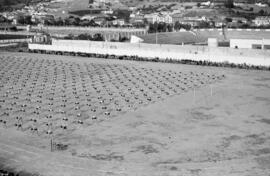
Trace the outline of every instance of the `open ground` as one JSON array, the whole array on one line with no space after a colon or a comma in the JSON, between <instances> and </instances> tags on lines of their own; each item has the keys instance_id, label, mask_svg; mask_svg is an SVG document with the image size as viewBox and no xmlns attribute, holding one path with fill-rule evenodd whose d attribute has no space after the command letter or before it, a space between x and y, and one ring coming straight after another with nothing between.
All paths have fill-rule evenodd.
<instances>
[{"instance_id":1,"label":"open ground","mask_svg":"<svg viewBox=\"0 0 270 176\"><path fill-rule=\"evenodd\" d=\"M117 60L44 55L23 53L9 53L1 52L0 57L0 87L0 123L0 152L1 164L8 168L12 168L19 171L57 176L64 175L126 175L130 176L155 175L195 175L269 175L270 171L270 91L270 73L266 71L259 71L184 65L146 62L124 61ZM67 150L50 152L50 142L52 138L55 142L67 145Z\"/></svg>"},{"instance_id":2,"label":"open ground","mask_svg":"<svg viewBox=\"0 0 270 176\"><path fill-rule=\"evenodd\" d=\"M168 32L153 34L142 35L138 37L141 37L144 41L142 42L147 43L169 44L182 44L199 43L203 43L207 44L208 40L208 38L215 38L219 40L220 41L227 41L231 39L258 39L260 40L265 39L269 39L270 37L270 31L266 30L246 29L225 29L224 32L220 29L200 29L198 30L191 31L177 32Z\"/></svg>"}]
</instances>

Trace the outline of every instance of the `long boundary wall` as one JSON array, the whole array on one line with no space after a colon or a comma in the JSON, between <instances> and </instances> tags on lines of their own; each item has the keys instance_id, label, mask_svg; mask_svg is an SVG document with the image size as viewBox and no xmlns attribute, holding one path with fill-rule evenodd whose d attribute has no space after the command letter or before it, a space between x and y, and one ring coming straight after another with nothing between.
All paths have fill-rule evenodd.
<instances>
[{"instance_id":1,"label":"long boundary wall","mask_svg":"<svg viewBox=\"0 0 270 176\"><path fill-rule=\"evenodd\" d=\"M63 52L74 52L89 53L104 54L117 55L136 56L153 58L157 57L161 59L171 58L177 60L186 59L198 61L204 60L208 61L217 62L224 62L226 61L231 63L240 64L244 63L252 65L257 65L270 66L270 51L265 50L243 49L223 48L219 47L197 46L190 46L168 45L161 45L140 43L138 44L125 43L111 42L96 42L90 41L68 40L52 40L52 45L29 44L29 49L34 50L60 51Z\"/></svg>"}]
</instances>

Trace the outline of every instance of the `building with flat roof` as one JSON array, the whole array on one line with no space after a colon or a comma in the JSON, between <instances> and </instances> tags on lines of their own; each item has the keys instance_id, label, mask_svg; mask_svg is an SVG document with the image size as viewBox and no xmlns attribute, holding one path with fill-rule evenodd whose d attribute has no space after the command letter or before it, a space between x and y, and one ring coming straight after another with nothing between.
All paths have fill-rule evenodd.
<instances>
[{"instance_id":1,"label":"building with flat roof","mask_svg":"<svg viewBox=\"0 0 270 176\"><path fill-rule=\"evenodd\" d=\"M270 17L268 16L259 16L261 17L256 17L253 22L254 22L256 26L266 26L270 25Z\"/></svg>"},{"instance_id":2,"label":"building with flat roof","mask_svg":"<svg viewBox=\"0 0 270 176\"><path fill-rule=\"evenodd\" d=\"M230 47L233 48L237 48L235 49L239 48L254 49L261 49L270 50L270 39L230 39Z\"/></svg>"}]
</instances>

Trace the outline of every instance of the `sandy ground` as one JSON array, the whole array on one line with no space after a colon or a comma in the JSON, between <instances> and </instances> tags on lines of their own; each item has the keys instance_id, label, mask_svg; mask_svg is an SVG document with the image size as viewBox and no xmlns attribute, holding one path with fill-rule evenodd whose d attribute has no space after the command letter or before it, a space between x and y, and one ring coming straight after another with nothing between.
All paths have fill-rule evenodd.
<instances>
[{"instance_id":1,"label":"sandy ground","mask_svg":"<svg viewBox=\"0 0 270 176\"><path fill-rule=\"evenodd\" d=\"M270 170L270 90L270 73L265 71L257 71L183 65L143 62L93 59L62 56L52 56L15 53L0 53L0 56L20 57L40 59L74 61L78 63L103 63L137 67L142 68L167 70L187 72L194 71L215 74L224 74L226 78L211 84L205 84L199 88L191 89L178 95L170 96L158 101L118 115L109 119L79 128L68 134L55 139L56 142L68 144L68 150L50 152L50 138L36 135L31 133L18 131L13 128L0 127L0 161L8 167L44 175L59 176L101 175L156 176L172 176L176 175L195 176L214 176L218 175L239 176L258 175L269 176Z\"/></svg>"}]
</instances>

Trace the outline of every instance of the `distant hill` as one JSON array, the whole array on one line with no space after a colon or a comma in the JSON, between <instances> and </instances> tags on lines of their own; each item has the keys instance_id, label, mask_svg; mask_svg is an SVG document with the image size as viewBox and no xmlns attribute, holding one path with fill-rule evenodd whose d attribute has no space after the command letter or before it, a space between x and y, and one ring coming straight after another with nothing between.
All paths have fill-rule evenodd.
<instances>
[{"instance_id":1,"label":"distant hill","mask_svg":"<svg viewBox=\"0 0 270 176\"><path fill-rule=\"evenodd\" d=\"M0 6L3 7L7 7L21 5L26 5L30 3L35 3L48 1L50 0L0 0Z\"/></svg>"},{"instance_id":2,"label":"distant hill","mask_svg":"<svg viewBox=\"0 0 270 176\"><path fill-rule=\"evenodd\" d=\"M114 2L114 3L118 1L120 3L131 6L134 5L143 4L147 3L148 4L167 3L172 3L191 2L205 2L209 0L117 0L117 1L113 0ZM0 0L0 4L1 6L5 5L9 6L10 5L25 4L33 2L39 2L50 1L48 0ZM67 2L74 2L75 5L77 1L83 1L88 3L94 1L94 0L60 0L58 1ZM234 0L234 2L242 2L253 3L257 1L253 0ZM260 2L266 3L270 3L270 0L260 0ZM218 1L228 1L226 0L215 0ZM110 0L106 0L104 1L111 2L111 0Z\"/></svg>"},{"instance_id":3,"label":"distant hill","mask_svg":"<svg viewBox=\"0 0 270 176\"><path fill-rule=\"evenodd\" d=\"M30 0L0 0L0 5L5 6L15 5L23 3L24 4L28 3Z\"/></svg>"}]
</instances>

